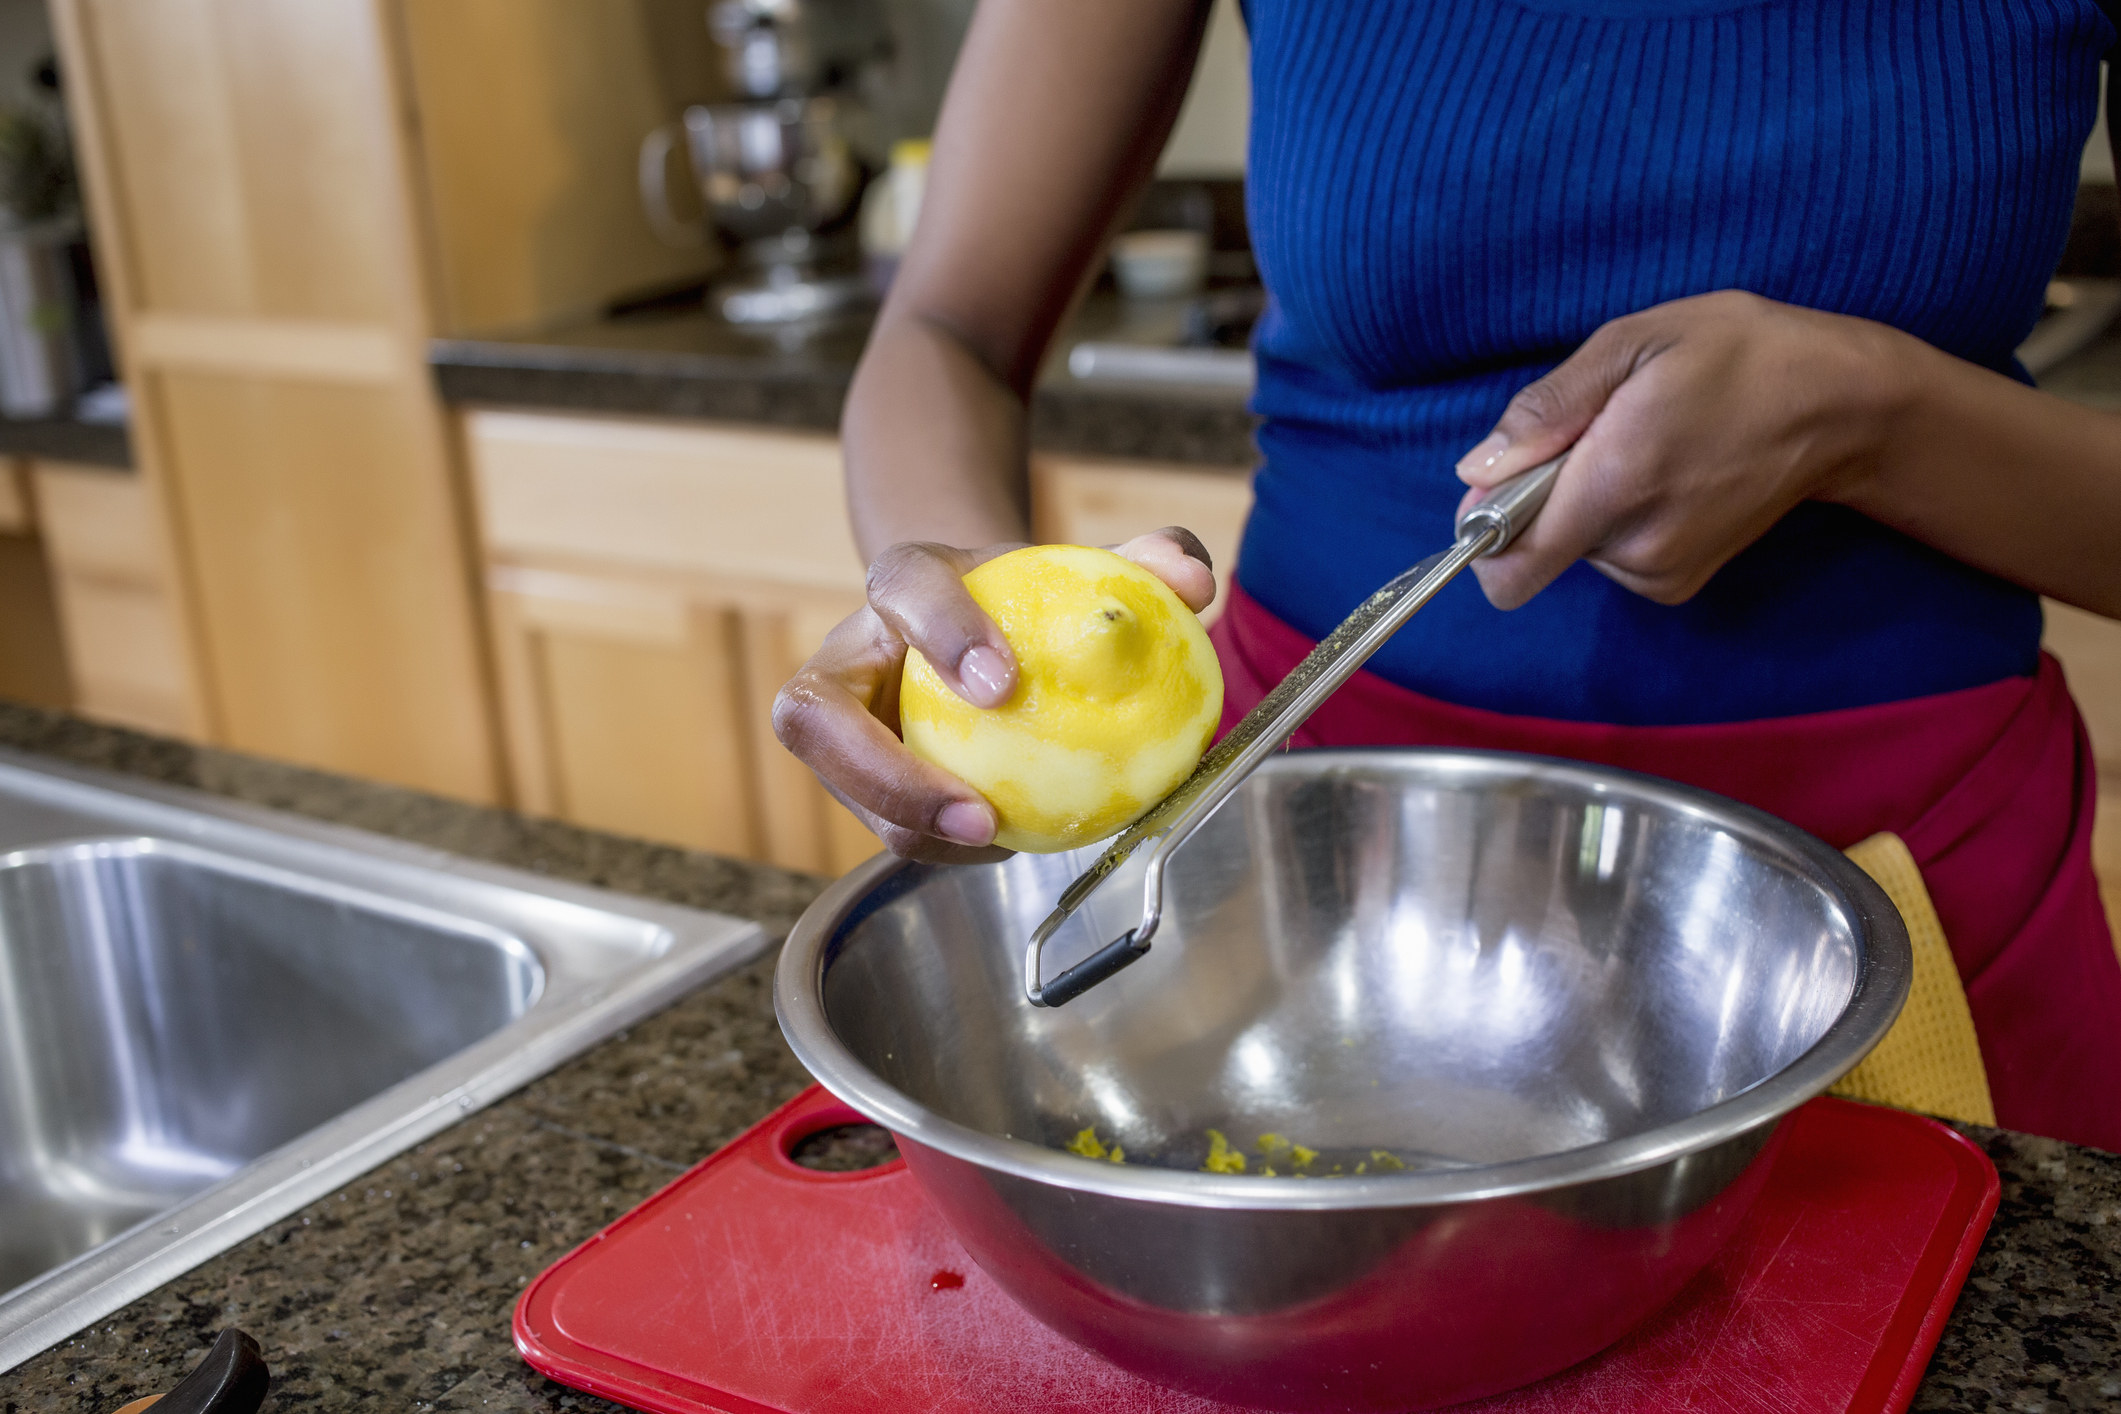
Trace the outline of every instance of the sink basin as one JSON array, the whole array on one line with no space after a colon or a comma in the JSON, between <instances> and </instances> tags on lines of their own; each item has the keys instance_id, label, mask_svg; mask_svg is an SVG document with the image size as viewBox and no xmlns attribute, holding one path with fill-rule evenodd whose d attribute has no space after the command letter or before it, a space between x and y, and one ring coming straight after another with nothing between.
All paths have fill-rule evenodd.
<instances>
[{"instance_id":1,"label":"sink basin","mask_svg":"<svg viewBox=\"0 0 2121 1414\"><path fill-rule=\"evenodd\" d=\"M0 1108L0 1291L15 1288L238 1171L245 1165L523 1016L537 997L544 973L527 947L506 933L152 838L95 840L17 853L0 862L0 1070L9 1080Z\"/></svg>"},{"instance_id":2,"label":"sink basin","mask_svg":"<svg viewBox=\"0 0 2121 1414\"><path fill-rule=\"evenodd\" d=\"M698 984L759 954L767 941L754 923L563 884L207 796L0 753L0 1370L4 1370L351 1179Z\"/></svg>"}]
</instances>

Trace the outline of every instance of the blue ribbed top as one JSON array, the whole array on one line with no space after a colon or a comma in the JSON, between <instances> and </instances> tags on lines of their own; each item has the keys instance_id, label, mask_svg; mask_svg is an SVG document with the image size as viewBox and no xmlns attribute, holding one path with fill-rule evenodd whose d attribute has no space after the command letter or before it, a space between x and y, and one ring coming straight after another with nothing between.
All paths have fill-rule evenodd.
<instances>
[{"instance_id":1,"label":"blue ribbed top","mask_svg":"<svg viewBox=\"0 0 2121 1414\"><path fill-rule=\"evenodd\" d=\"M1248 0L1254 105L1248 176L1249 222L1271 304L1255 336L1263 464L1237 577L1270 611L1317 638L1387 579L1448 542L1461 488L1452 463L1490 428L1509 398L1609 319L1686 295L1728 288L1891 324L1964 359L2008 373L2068 233L2080 155L2095 116L2098 64L2116 32L2094 0ZM1640 599L1579 564L1522 610L1494 612L1465 575L1371 660L1386 678L1446 700L1513 713L1638 724L1741 720L1899 700L2032 671L2041 628L2038 599L1846 510L1808 503L1733 561L1692 602L1671 608Z\"/></svg>"}]
</instances>

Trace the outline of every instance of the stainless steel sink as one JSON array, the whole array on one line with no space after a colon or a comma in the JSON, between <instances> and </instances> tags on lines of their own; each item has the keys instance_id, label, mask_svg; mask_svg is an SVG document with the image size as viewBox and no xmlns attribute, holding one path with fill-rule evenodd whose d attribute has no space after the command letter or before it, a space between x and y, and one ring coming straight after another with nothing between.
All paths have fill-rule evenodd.
<instances>
[{"instance_id":1,"label":"stainless steel sink","mask_svg":"<svg viewBox=\"0 0 2121 1414\"><path fill-rule=\"evenodd\" d=\"M767 942L755 923L581 888L218 799L0 752L0 1372L14 1365L556 1065L687 989L757 955Z\"/></svg>"}]
</instances>

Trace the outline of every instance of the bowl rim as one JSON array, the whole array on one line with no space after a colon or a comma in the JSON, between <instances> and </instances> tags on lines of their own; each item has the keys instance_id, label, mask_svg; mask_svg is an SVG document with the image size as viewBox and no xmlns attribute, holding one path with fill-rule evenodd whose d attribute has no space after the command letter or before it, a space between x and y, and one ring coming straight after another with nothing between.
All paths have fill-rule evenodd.
<instances>
[{"instance_id":1,"label":"bowl rim","mask_svg":"<svg viewBox=\"0 0 2121 1414\"><path fill-rule=\"evenodd\" d=\"M880 853L836 881L804 911L783 947L774 976L775 1009L784 1036L799 1061L832 1094L913 1145L1021 1179L1116 1198L1207 1208L1332 1210L1427 1206L1544 1192L1630 1175L1708 1149L1774 1122L1836 1082L1864 1058L1897 1019L1912 984L1912 952L1903 919L1884 891L1846 855L1795 825L1726 797L1641 772L1525 753L1469 748L1355 747L1302 749L1270 757L1255 776L1328 772L1388 759L1410 759L1492 779L1561 781L1595 794L1615 789L1717 825L1808 867L1814 882L1839 903L1857 935L1858 951L1855 984L1847 1004L1816 1042L1781 1071L1699 1112L1645 1131L1568 1150L1474 1167L1334 1179L1217 1175L1156 1167L1096 1163L1031 1141L985 1133L941 1116L883 1080L838 1039L823 1009L823 978L831 946L882 885L908 872L944 869Z\"/></svg>"}]
</instances>

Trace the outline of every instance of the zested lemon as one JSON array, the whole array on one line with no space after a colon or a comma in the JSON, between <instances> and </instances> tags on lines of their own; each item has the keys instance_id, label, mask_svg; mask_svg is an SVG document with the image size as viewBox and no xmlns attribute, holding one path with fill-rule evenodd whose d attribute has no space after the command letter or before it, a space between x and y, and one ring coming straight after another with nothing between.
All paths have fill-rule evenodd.
<instances>
[{"instance_id":1,"label":"zested lemon","mask_svg":"<svg viewBox=\"0 0 2121 1414\"><path fill-rule=\"evenodd\" d=\"M1019 663L1019 681L1010 699L994 709L975 708L947 688L919 652L908 652L899 709L907 747L978 789L999 815L996 843L1017 851L1054 852L1098 841L1133 822L1191 772L1211 741L1221 714L1223 685L1218 663L1201 622L1167 585L1146 570L1107 550L1048 544L1013 551L977 567L963 578L972 596L1000 627Z\"/></svg>"}]
</instances>

